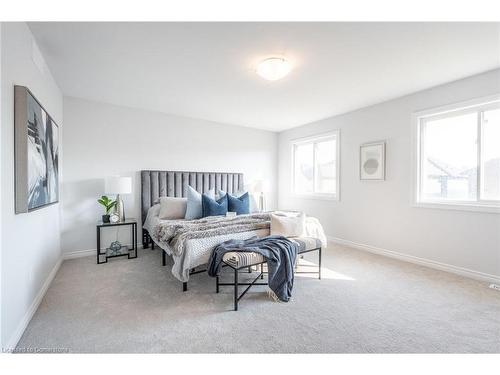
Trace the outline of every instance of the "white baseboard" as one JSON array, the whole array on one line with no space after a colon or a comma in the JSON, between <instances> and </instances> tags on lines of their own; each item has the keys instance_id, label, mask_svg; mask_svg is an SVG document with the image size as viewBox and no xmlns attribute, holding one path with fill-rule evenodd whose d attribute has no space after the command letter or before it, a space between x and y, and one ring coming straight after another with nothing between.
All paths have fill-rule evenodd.
<instances>
[{"instance_id":1,"label":"white baseboard","mask_svg":"<svg viewBox=\"0 0 500 375\"><path fill-rule=\"evenodd\" d=\"M96 249L90 249L86 250L82 250L67 252L63 253L62 258L63 256L63 260L73 259L78 258L90 256L96 256Z\"/></svg>"},{"instance_id":2,"label":"white baseboard","mask_svg":"<svg viewBox=\"0 0 500 375\"><path fill-rule=\"evenodd\" d=\"M17 328L11 337L7 342L6 346L2 349L8 352L15 349L24 332L38 308L45 294L50 286L62 263L63 259L60 257L49 274L42 286L35 297L29 308L22 319Z\"/></svg>"},{"instance_id":3,"label":"white baseboard","mask_svg":"<svg viewBox=\"0 0 500 375\"><path fill-rule=\"evenodd\" d=\"M327 236L327 239L331 242L376 254L404 261L451 273L477 280L492 283L500 283L500 276L485 273L443 263L414 256L376 247L347 240L335 237Z\"/></svg>"}]
</instances>

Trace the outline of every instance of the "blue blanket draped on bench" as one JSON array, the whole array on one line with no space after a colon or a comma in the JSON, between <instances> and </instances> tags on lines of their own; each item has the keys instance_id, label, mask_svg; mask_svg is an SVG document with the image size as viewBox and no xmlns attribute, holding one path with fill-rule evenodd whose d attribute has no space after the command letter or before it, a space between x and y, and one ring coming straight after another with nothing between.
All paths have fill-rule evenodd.
<instances>
[{"instance_id":1,"label":"blue blanket draped on bench","mask_svg":"<svg viewBox=\"0 0 500 375\"><path fill-rule=\"evenodd\" d=\"M224 254L231 252L254 252L260 254L266 259L268 268L268 282L270 288L281 301L288 302L291 297L294 280L294 267L298 251L298 245L282 236L268 236L261 238L255 237L245 240L229 240L217 246L212 253L208 265L208 274L213 277L217 276L220 271Z\"/></svg>"}]
</instances>

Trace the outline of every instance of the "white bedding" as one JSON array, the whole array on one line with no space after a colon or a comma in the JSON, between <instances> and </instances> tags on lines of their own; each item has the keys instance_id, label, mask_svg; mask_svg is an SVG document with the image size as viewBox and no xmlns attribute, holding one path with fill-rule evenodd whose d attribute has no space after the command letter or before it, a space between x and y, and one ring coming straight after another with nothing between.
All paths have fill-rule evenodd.
<instances>
[{"instance_id":1,"label":"white bedding","mask_svg":"<svg viewBox=\"0 0 500 375\"><path fill-rule=\"evenodd\" d=\"M270 234L269 229L263 229L252 231L237 233L187 240L185 251L179 256L173 254L171 247L166 243L160 242L155 236L154 228L161 223L167 223L171 220L163 220L159 219L159 205L155 205L149 209L143 228L147 230L151 237L157 245L161 247L168 255L172 256L174 263L172 267L172 274L181 281L186 282L189 280L189 270L193 268L207 263L214 247L230 239L237 239L244 240L255 236L262 237L266 236Z\"/></svg>"}]
</instances>

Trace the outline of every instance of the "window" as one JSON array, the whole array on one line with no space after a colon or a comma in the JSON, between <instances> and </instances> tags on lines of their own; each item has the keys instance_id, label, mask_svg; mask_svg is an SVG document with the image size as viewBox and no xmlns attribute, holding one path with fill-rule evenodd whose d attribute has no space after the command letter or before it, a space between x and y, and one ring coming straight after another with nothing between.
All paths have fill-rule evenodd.
<instances>
[{"instance_id":1,"label":"window","mask_svg":"<svg viewBox=\"0 0 500 375\"><path fill-rule=\"evenodd\" d=\"M449 108L422 113L416 115L417 163L415 203L455 206L450 208L470 207L483 208L492 208L496 212L500 206L500 99L496 98L477 104L462 105Z\"/></svg>"},{"instance_id":2,"label":"window","mask_svg":"<svg viewBox=\"0 0 500 375\"><path fill-rule=\"evenodd\" d=\"M339 133L337 131L330 133L313 137L296 140L292 142L293 177L293 192L298 195L332 199L338 199L339 181L338 175L339 155Z\"/></svg>"}]
</instances>

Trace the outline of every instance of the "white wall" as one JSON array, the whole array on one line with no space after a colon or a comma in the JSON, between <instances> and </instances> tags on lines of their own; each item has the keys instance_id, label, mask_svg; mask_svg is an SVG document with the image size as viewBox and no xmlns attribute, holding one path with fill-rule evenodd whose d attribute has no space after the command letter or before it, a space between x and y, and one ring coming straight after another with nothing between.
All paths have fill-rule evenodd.
<instances>
[{"instance_id":1,"label":"white wall","mask_svg":"<svg viewBox=\"0 0 500 375\"><path fill-rule=\"evenodd\" d=\"M292 129L279 134L279 207L301 209L321 220L328 235L357 243L376 247L493 275L500 276L500 215L496 214L410 207L411 155L411 116L413 112L494 94L500 92L500 70L495 70L394 100ZM333 129L340 129L341 149L340 188L341 200L337 202L318 200L298 199L291 196L291 161L290 140L321 133ZM387 140L387 175L385 182L359 181L359 147L363 142Z\"/></svg>"},{"instance_id":2,"label":"white wall","mask_svg":"<svg viewBox=\"0 0 500 375\"><path fill-rule=\"evenodd\" d=\"M0 214L0 306L1 306L3 305L2 292L2 247L2 215ZM2 71L1 67L2 63L2 24L0 21L0 104L1 106L2 90ZM0 348L4 348L4 344L2 333L2 311L1 307L0 308ZM1 133L2 123L1 114L2 110L0 105L0 167L2 158L1 155L3 147L2 146L2 138ZM1 184L2 180L0 176L0 212L2 212L2 189Z\"/></svg>"},{"instance_id":3,"label":"white wall","mask_svg":"<svg viewBox=\"0 0 500 375\"><path fill-rule=\"evenodd\" d=\"M103 180L106 176L119 175L133 177L133 194L123 196L127 216L140 219L140 169L197 171L243 172L246 183L261 177L269 182L268 202L270 207L276 206L277 133L204 121L65 97L64 102L65 129L63 137L64 161L62 250L68 252L96 249L95 224L102 214L102 209L95 200L105 192ZM120 237L123 243L127 243L129 231L122 227ZM107 245L111 237L107 236L103 245ZM114 234L114 230L109 228L108 232Z\"/></svg>"},{"instance_id":4,"label":"white wall","mask_svg":"<svg viewBox=\"0 0 500 375\"><path fill-rule=\"evenodd\" d=\"M2 203L1 218L1 251L2 301L1 305L2 342L4 346L12 344L24 328L36 303L39 293L47 279L60 260L60 248L59 203L30 213L16 215L14 211L14 84L28 86L62 129L63 112L62 108L63 102L62 94L47 68L42 71L32 61L32 48L33 36L25 23L2 23L1 68L1 198Z\"/></svg>"}]
</instances>

